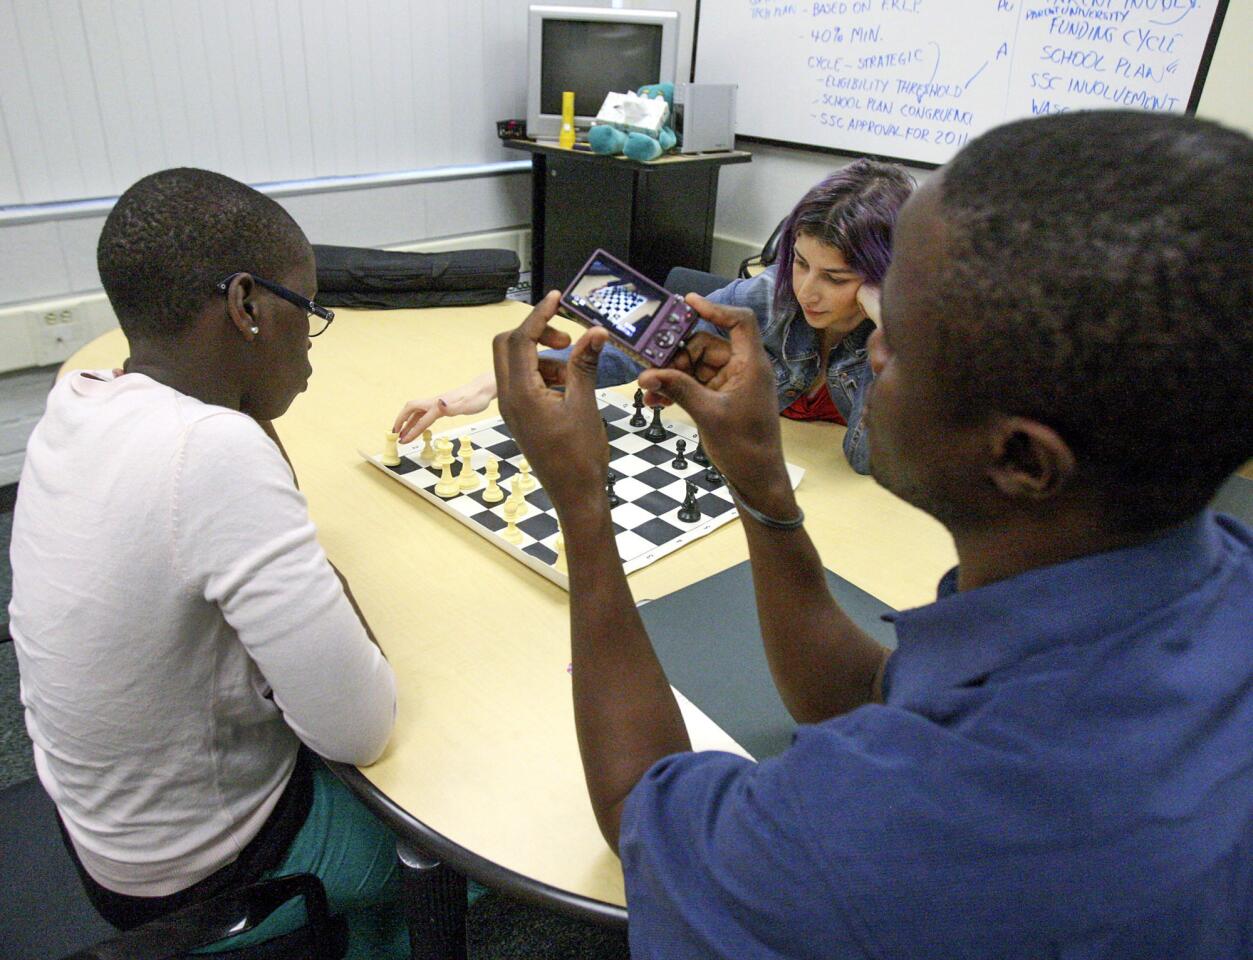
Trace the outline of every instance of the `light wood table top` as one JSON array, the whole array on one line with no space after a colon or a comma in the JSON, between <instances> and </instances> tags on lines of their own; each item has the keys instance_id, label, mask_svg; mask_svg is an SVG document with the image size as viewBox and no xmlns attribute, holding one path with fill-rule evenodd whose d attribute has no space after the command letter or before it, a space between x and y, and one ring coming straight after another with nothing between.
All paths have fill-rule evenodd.
<instances>
[{"instance_id":1,"label":"light wood table top","mask_svg":"<svg viewBox=\"0 0 1253 960\"><path fill-rule=\"evenodd\" d=\"M618 906L625 904L620 865L597 831L584 785L574 730L570 688L567 595L557 587L363 461L356 450L378 450L404 400L450 388L491 367L490 338L525 317L526 305L510 302L483 307L382 311L339 310L332 330L314 342L311 386L277 424L327 553L346 577L397 674L400 708L395 734L383 757L362 773L400 808L459 847L517 874L575 896ZM807 470L797 494L827 567L892 606L902 608L931 602L940 574L956 561L951 540L939 524L852 471L841 452L842 427L783 421L786 458ZM636 599L658 598L747 559L739 522L731 523L629 577ZM66 363L65 369L118 367L126 354L126 341L117 330L88 344ZM497 416L495 403L482 416Z\"/></svg>"}]
</instances>

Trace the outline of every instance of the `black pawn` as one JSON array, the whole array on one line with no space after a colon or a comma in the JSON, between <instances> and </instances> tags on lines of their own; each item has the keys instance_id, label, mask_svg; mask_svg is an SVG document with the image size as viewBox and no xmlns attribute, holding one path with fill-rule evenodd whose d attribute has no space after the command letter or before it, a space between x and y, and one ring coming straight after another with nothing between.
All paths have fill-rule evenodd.
<instances>
[{"instance_id":1,"label":"black pawn","mask_svg":"<svg viewBox=\"0 0 1253 960\"><path fill-rule=\"evenodd\" d=\"M643 390L637 389L634 395L633 405L635 410L634 414L628 422L631 427L641 427L645 426L647 422L641 411L644 407L643 396Z\"/></svg>"},{"instance_id":2,"label":"black pawn","mask_svg":"<svg viewBox=\"0 0 1253 960\"><path fill-rule=\"evenodd\" d=\"M606 486L606 492L611 509L616 507L623 502L621 498L617 496L614 490L614 485L616 481L616 476L612 475L607 479Z\"/></svg>"},{"instance_id":3,"label":"black pawn","mask_svg":"<svg viewBox=\"0 0 1253 960\"><path fill-rule=\"evenodd\" d=\"M711 461L703 475L704 480L713 488L721 486L725 480L715 465Z\"/></svg>"},{"instance_id":4,"label":"black pawn","mask_svg":"<svg viewBox=\"0 0 1253 960\"><path fill-rule=\"evenodd\" d=\"M606 479L608 483L614 483L619 477L616 471L609 467Z\"/></svg>"},{"instance_id":5,"label":"black pawn","mask_svg":"<svg viewBox=\"0 0 1253 960\"><path fill-rule=\"evenodd\" d=\"M685 456L686 442L682 439L676 440L676 456L671 463L671 467L677 470L687 470L689 463Z\"/></svg>"},{"instance_id":6,"label":"black pawn","mask_svg":"<svg viewBox=\"0 0 1253 960\"><path fill-rule=\"evenodd\" d=\"M644 438L656 442L665 440L669 435L664 426L661 419L661 406L653 407L653 419L643 434Z\"/></svg>"},{"instance_id":7,"label":"black pawn","mask_svg":"<svg viewBox=\"0 0 1253 960\"><path fill-rule=\"evenodd\" d=\"M698 521L702 516L696 501L696 485L689 480L686 484L686 496L677 514L679 520L686 523L692 523Z\"/></svg>"},{"instance_id":8,"label":"black pawn","mask_svg":"<svg viewBox=\"0 0 1253 960\"><path fill-rule=\"evenodd\" d=\"M703 443L698 436L698 441L697 446L691 458L693 461L702 466L709 466L710 462L703 448Z\"/></svg>"}]
</instances>

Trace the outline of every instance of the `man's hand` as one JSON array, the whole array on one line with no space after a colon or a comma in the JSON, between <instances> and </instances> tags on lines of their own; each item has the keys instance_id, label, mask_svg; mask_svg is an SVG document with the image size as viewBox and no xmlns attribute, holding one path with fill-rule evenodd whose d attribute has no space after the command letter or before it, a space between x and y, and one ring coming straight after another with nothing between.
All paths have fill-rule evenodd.
<instances>
[{"instance_id":1,"label":"man's hand","mask_svg":"<svg viewBox=\"0 0 1253 960\"><path fill-rule=\"evenodd\" d=\"M580 504L607 508L607 499L600 495L608 469L609 449L595 394L597 361L609 334L598 327L583 335L572 350L565 368L565 392L554 390L542 371L536 345L553 346L556 338L566 336L547 326L557 307L559 292L549 292L517 329L497 335L492 343L500 412L560 515L564 515Z\"/></svg>"},{"instance_id":2,"label":"man's hand","mask_svg":"<svg viewBox=\"0 0 1253 960\"><path fill-rule=\"evenodd\" d=\"M782 454L775 377L761 343L755 315L750 310L714 304L694 294L687 301L706 319L731 334L723 349L710 344L700 355L695 378L679 368L649 369L640 374L639 382L647 397L660 396L676 402L688 412L698 427L705 451L747 503L765 513L783 518L796 514ZM703 384L701 373L709 374Z\"/></svg>"}]
</instances>

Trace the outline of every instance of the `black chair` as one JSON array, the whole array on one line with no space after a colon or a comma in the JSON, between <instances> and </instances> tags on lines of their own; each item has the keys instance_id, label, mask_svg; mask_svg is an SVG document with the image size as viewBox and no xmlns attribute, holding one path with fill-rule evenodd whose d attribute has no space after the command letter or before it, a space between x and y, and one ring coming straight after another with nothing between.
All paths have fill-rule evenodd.
<instances>
[{"instance_id":1,"label":"black chair","mask_svg":"<svg viewBox=\"0 0 1253 960\"><path fill-rule=\"evenodd\" d=\"M289 934L246 949L215 954L224 960L278 960L284 958L341 957L346 946L346 930L341 919L327 916L326 896L319 880L306 874L252 884L121 934L97 914L82 888L75 866L63 844L54 805L35 777L0 791L0 960L54 960L61 957L142 960L182 956L193 949L256 926L278 906L297 896L304 897L307 925Z\"/></svg>"},{"instance_id":2,"label":"black chair","mask_svg":"<svg viewBox=\"0 0 1253 960\"><path fill-rule=\"evenodd\" d=\"M758 267L758 272L774 263L778 256L778 248L783 230L787 222L788 217L784 217L778 224L757 255L747 258L741 262L737 272L738 278L747 279L753 275L753 269Z\"/></svg>"}]
</instances>

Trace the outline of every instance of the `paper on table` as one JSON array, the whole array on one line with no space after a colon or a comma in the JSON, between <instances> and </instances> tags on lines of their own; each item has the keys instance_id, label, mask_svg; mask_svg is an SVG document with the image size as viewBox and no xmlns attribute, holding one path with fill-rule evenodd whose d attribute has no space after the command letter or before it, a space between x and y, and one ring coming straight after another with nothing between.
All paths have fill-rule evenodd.
<instances>
[{"instance_id":1,"label":"paper on table","mask_svg":"<svg viewBox=\"0 0 1253 960\"><path fill-rule=\"evenodd\" d=\"M746 750L679 691L671 686L681 711L694 751L717 750L733 753L751 759L755 759Z\"/></svg>"}]
</instances>

